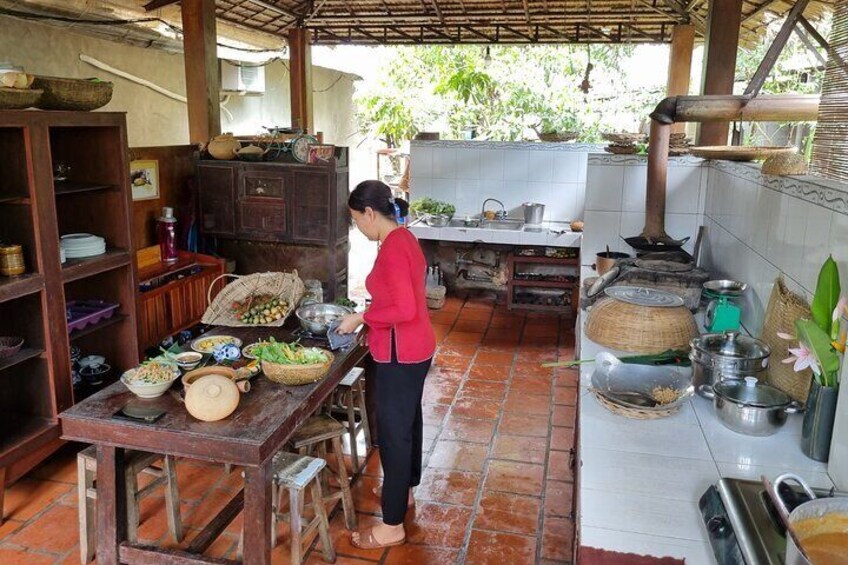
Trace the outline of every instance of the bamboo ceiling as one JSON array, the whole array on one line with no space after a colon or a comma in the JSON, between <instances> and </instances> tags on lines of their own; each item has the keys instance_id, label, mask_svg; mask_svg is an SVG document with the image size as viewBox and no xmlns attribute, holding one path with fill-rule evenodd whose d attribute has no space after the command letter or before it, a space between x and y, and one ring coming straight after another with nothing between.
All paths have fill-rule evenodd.
<instances>
[{"instance_id":1,"label":"bamboo ceiling","mask_svg":"<svg viewBox=\"0 0 848 565\"><path fill-rule=\"evenodd\" d=\"M218 19L266 33L283 36L289 28L301 25L311 30L314 44L480 44L583 43L660 43L670 41L672 27L679 23L692 23L696 28L698 37L702 38L706 29L708 0L307 0L216 0ZM788 12L793 0L744 0L741 43L752 43L762 31L765 23ZM807 17L813 20L830 8L831 1L813 0L804 12Z\"/></svg>"}]
</instances>

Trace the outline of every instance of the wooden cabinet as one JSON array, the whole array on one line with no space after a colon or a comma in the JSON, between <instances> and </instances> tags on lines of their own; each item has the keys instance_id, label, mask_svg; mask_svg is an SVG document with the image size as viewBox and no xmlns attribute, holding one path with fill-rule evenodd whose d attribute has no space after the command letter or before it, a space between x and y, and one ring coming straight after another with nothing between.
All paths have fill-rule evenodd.
<instances>
[{"instance_id":1,"label":"wooden cabinet","mask_svg":"<svg viewBox=\"0 0 848 565\"><path fill-rule=\"evenodd\" d=\"M247 163L235 161L198 161L198 173L203 235L218 237L218 252L237 261L237 272L243 274L264 271L297 270L302 278L317 278L323 282L327 301L346 294L348 235L349 225L347 208L348 188L348 168L342 165L346 160L317 165L308 165L292 163Z\"/></svg>"},{"instance_id":2,"label":"wooden cabinet","mask_svg":"<svg viewBox=\"0 0 848 565\"><path fill-rule=\"evenodd\" d=\"M61 445L58 414L93 390L74 389L71 374L70 349L76 345L86 354L102 354L113 369L108 384L139 362L136 331L136 278L131 223L131 199L125 117L119 113L0 111L0 236L5 241L23 244L27 273L16 277L0 277L0 335L24 337L24 347L15 355L0 360L0 509L4 486L27 472ZM101 300L120 305L112 316L69 333L66 305L73 300ZM83 232L105 238L107 253L93 257L60 261L60 235ZM65 179L54 178L53 170L64 164Z\"/></svg>"}]
</instances>

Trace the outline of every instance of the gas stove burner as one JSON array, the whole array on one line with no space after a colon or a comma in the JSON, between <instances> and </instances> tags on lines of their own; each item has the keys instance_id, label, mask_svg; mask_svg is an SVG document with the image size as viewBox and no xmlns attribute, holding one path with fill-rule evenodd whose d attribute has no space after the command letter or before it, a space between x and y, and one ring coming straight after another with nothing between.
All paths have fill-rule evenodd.
<instances>
[{"instance_id":1,"label":"gas stove burner","mask_svg":"<svg viewBox=\"0 0 848 565\"><path fill-rule=\"evenodd\" d=\"M329 344L329 339L324 335L319 335L311 333L306 330L301 328L292 332L292 337L296 339L300 339L311 340Z\"/></svg>"}]
</instances>

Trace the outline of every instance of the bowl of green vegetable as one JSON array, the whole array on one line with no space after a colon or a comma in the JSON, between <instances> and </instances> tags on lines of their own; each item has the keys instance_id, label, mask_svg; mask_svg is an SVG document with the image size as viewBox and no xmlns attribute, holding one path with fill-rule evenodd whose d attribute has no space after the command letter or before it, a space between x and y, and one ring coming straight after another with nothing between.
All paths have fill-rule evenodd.
<instances>
[{"instance_id":1,"label":"bowl of green vegetable","mask_svg":"<svg viewBox=\"0 0 848 565\"><path fill-rule=\"evenodd\" d=\"M410 204L410 210L415 213L417 217L422 218L430 225L435 225L430 223L432 217L436 219L432 220L437 223L442 220L438 217L445 216L444 225L452 218L456 211L455 206L447 202L435 200L429 197L425 197L414 201Z\"/></svg>"},{"instance_id":2,"label":"bowl of green vegetable","mask_svg":"<svg viewBox=\"0 0 848 565\"><path fill-rule=\"evenodd\" d=\"M260 343L253 350L253 354L260 360L263 372L269 380L281 384L294 386L308 384L318 381L327 374L334 359L333 353L317 347L306 347L296 343L276 342L272 336L269 341Z\"/></svg>"}]
</instances>

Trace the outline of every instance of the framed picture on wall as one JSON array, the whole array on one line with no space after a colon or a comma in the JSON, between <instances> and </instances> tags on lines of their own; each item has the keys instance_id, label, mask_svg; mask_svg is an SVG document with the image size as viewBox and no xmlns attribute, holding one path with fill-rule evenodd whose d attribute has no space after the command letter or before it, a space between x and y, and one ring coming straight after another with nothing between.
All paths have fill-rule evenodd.
<instances>
[{"instance_id":1,"label":"framed picture on wall","mask_svg":"<svg viewBox=\"0 0 848 565\"><path fill-rule=\"evenodd\" d=\"M159 185L158 164L158 160L135 160L130 163L130 176L132 191L133 201L157 199L159 196Z\"/></svg>"}]
</instances>

